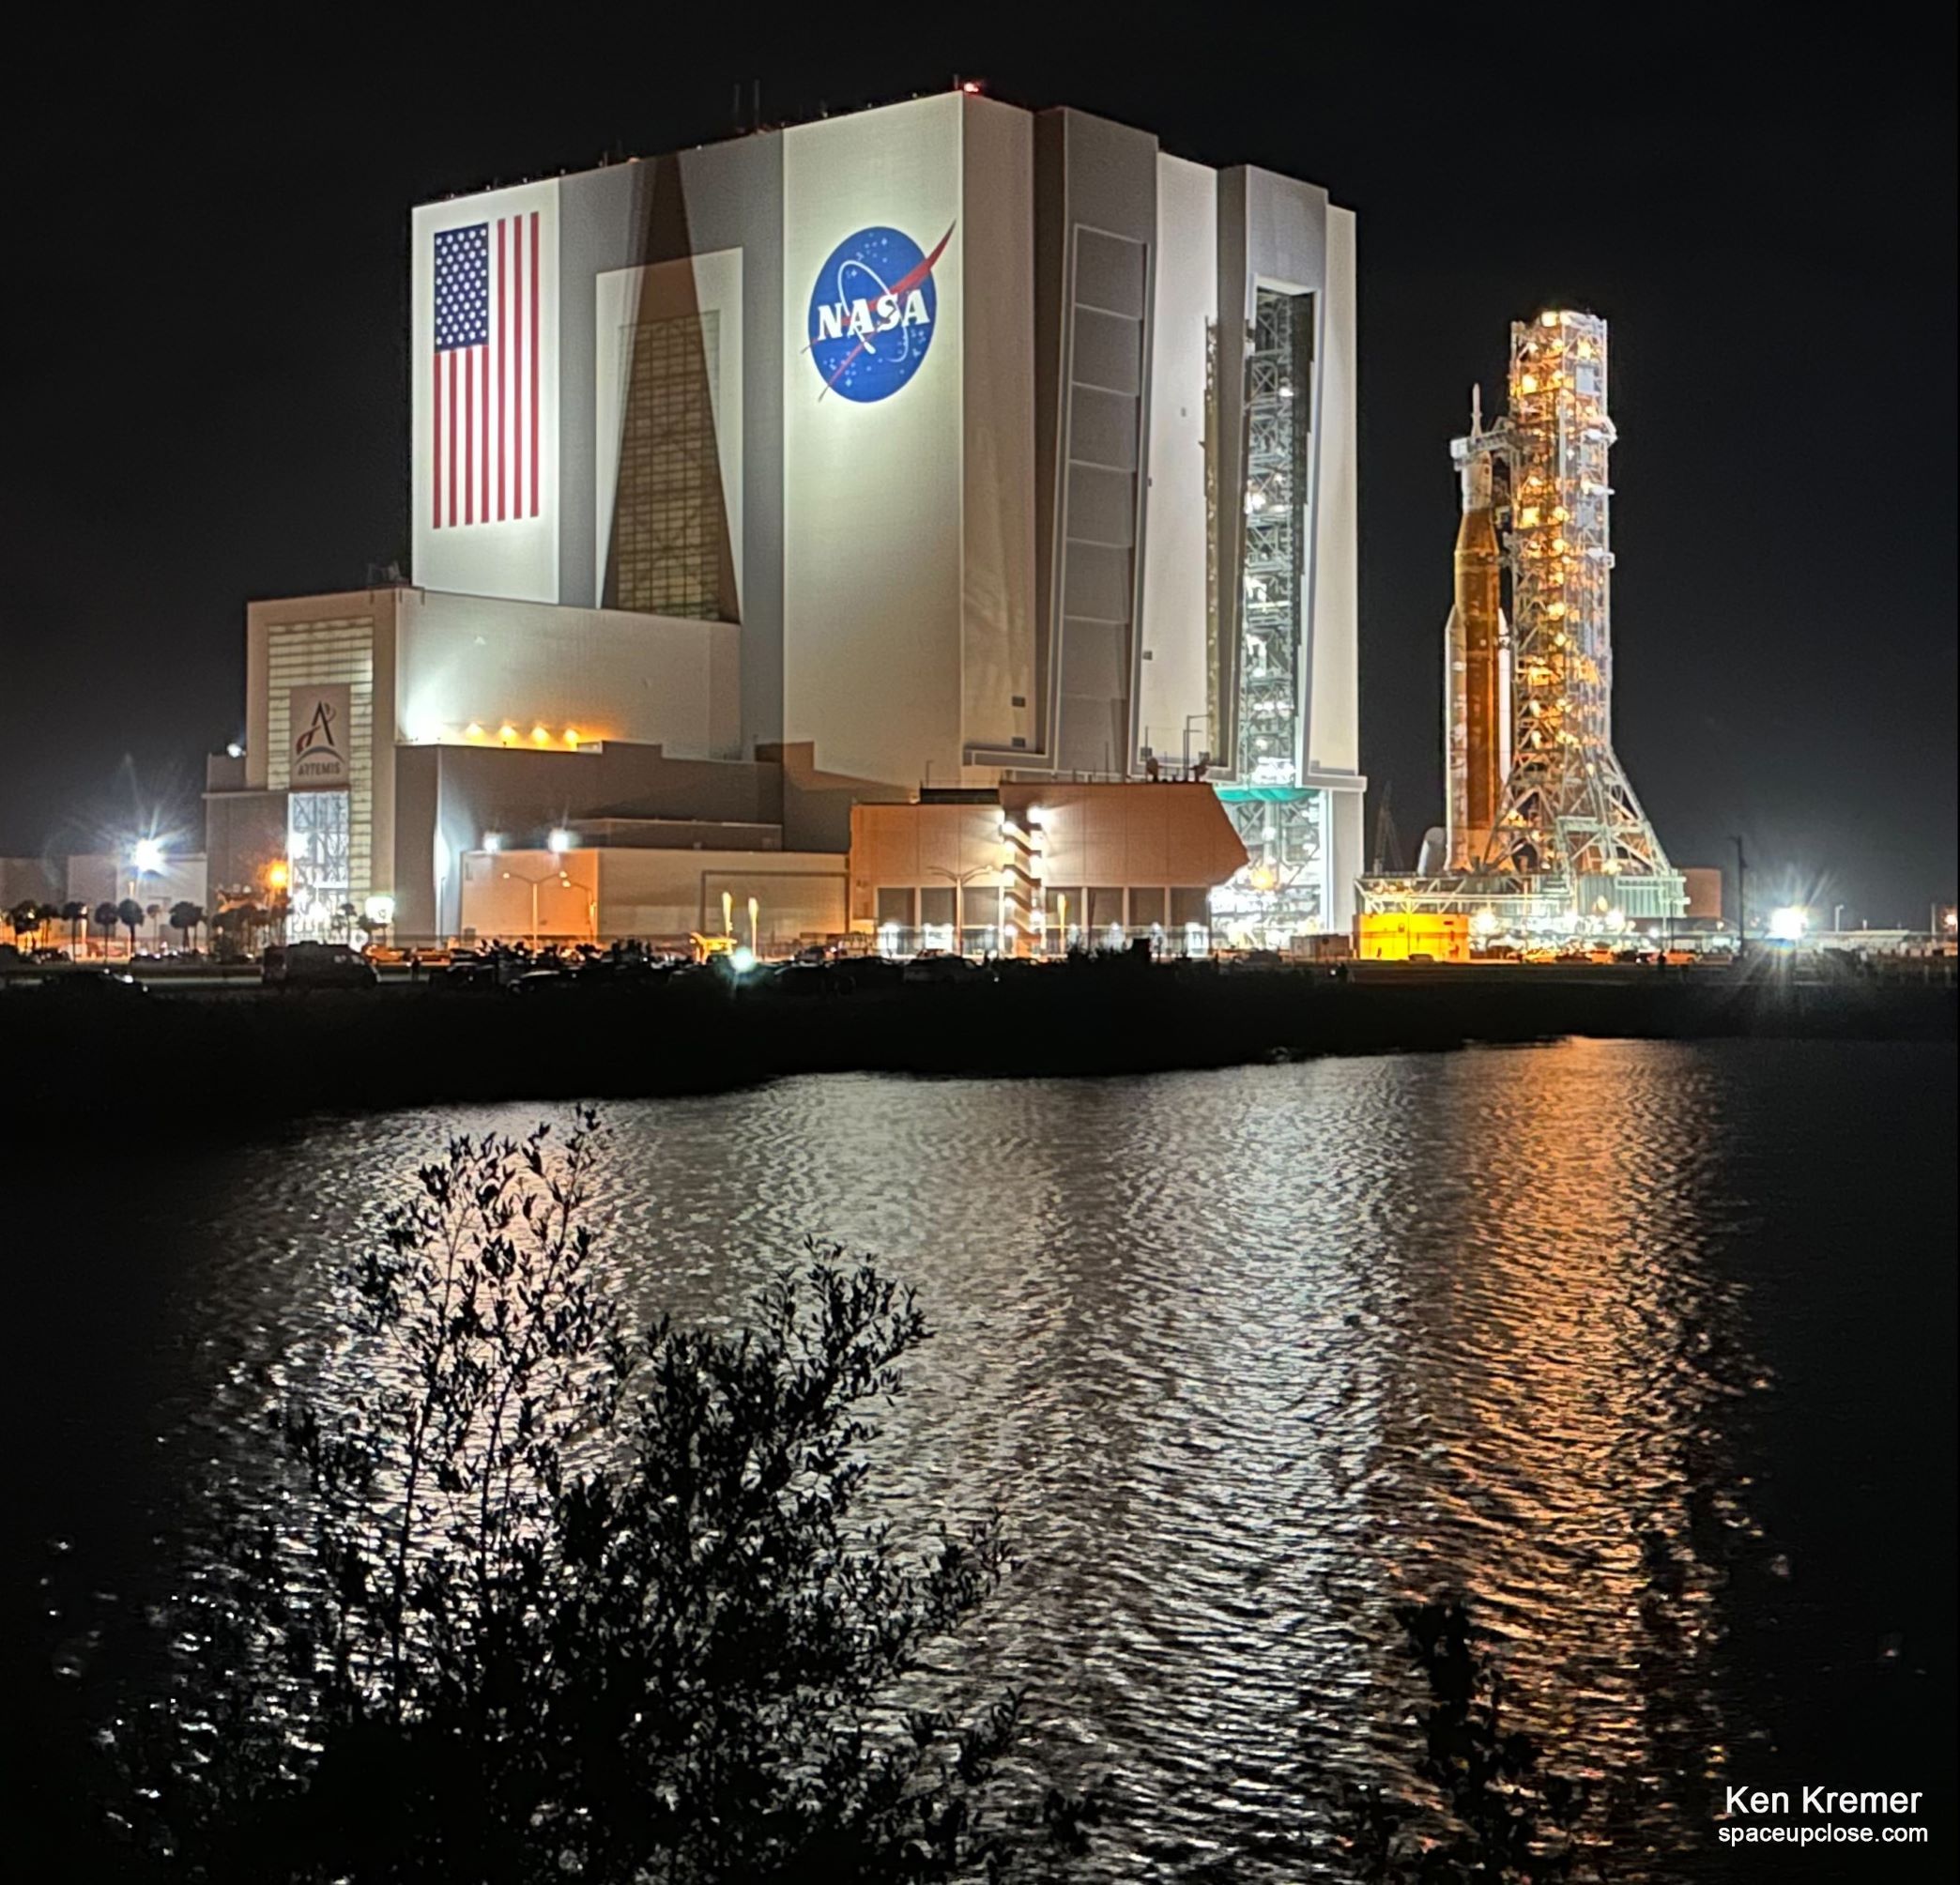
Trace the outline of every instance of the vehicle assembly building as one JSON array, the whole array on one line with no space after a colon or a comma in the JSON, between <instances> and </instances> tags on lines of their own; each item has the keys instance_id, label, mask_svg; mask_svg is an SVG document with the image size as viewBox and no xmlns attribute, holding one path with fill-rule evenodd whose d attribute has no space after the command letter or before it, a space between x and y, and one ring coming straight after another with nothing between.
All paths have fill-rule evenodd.
<instances>
[{"instance_id":1,"label":"vehicle assembly building","mask_svg":"<svg viewBox=\"0 0 1960 1885\"><path fill-rule=\"evenodd\" d=\"M1462 511L1455 559L1455 596L1446 628L1445 749L1447 779L1445 868L1435 875L1363 879L1363 908L1373 912L1465 912L1493 930L1616 929L1644 919L1673 919L1686 912L1686 881L1671 866L1613 746L1609 451L1616 436L1608 412L1608 324L1585 313L1551 311L1511 328L1508 416L1487 430L1474 403L1471 432L1450 448L1461 475ZM1508 620L1501 605L1500 572L1508 572L1511 605Z\"/></svg>"},{"instance_id":2,"label":"vehicle assembly building","mask_svg":"<svg viewBox=\"0 0 1960 1885\"><path fill-rule=\"evenodd\" d=\"M1024 786L1205 784L1228 835L1171 851L1216 875L1074 886L1078 907L1125 929L1202 892L1214 934L1269 946L1351 925L1362 828L1357 719L1354 219L1317 187L1248 167L1215 170L1166 153L1149 133L1064 109L1033 114L965 90L423 207L411 219L411 585L253 605L249 622L248 732L242 759L215 761L208 798L212 883L256 884L268 856L291 860L295 920L385 898L403 935L458 933L483 858L565 832L582 848L793 853L820 927L848 898L854 927L905 902L844 867L852 805L990 790L1009 818ZM1011 898L1022 942L1054 921L1039 884Z\"/></svg>"}]
</instances>

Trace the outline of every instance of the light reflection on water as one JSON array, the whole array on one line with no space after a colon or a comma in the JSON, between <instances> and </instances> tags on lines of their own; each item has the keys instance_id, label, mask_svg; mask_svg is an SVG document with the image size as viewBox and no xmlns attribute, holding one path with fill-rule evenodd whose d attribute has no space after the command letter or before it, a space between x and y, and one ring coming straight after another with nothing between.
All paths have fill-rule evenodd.
<instances>
[{"instance_id":1,"label":"light reflection on water","mask_svg":"<svg viewBox=\"0 0 1960 1885\"><path fill-rule=\"evenodd\" d=\"M979 1082L822 1077L714 1099L612 1106L597 1209L605 1251L641 1312L726 1321L809 1234L871 1251L917 1289L936 1332L884 1424L877 1484L914 1521L1002 1506L1020 1562L981 1632L1005 1676L1030 1682L1070 1767L1118 1777L1127 1817L1102 1844L1100 1877L1159 1877L1231 1861L1233 1878L1292 1878L1329 1770L1370 1777L1409 1752L1410 1680L1391 1611L1400 1599L1463 1588L1502 1638L1523 1723L1545 1735L1554 1767L1637 1780L1627 1837L1654 1857L1614 1875L1677 1878L1706 1842L1705 1786L1751 1724L1728 1719L1714 1599L1728 1558L1755 1534L1730 1439L1737 1411L1773 1385L1740 1347L1741 1290L1720 1260L1761 1207L1734 1188L1738 1151L1718 1059L1676 1044L1574 1043L1547 1049L1327 1062L1114 1081ZM327 1280L372 1213L457 1126L523 1132L536 1113L523 1107L314 1124L295 1143L236 1155L196 1283L176 1306L216 1391L186 1407L204 1451L222 1454L268 1392L268 1352L326 1340Z\"/></svg>"}]
</instances>

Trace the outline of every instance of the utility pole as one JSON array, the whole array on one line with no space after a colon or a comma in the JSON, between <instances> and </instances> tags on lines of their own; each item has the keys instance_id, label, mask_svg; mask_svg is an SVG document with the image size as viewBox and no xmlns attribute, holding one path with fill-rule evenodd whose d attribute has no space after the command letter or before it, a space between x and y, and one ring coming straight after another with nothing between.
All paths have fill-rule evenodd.
<instances>
[{"instance_id":1,"label":"utility pole","mask_svg":"<svg viewBox=\"0 0 1960 1885\"><path fill-rule=\"evenodd\" d=\"M1746 860L1742 837L1738 835L1731 835L1737 859L1738 893L1738 956L1739 960L1746 939Z\"/></svg>"}]
</instances>

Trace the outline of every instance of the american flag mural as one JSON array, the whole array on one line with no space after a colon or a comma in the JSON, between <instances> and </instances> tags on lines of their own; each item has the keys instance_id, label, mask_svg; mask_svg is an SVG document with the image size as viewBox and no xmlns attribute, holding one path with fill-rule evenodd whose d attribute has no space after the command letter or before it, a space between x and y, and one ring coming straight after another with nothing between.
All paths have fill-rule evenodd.
<instances>
[{"instance_id":1,"label":"american flag mural","mask_svg":"<svg viewBox=\"0 0 1960 1885\"><path fill-rule=\"evenodd\" d=\"M534 211L439 232L434 236L434 367L431 516L436 529L502 522L539 515L540 215Z\"/></svg>"}]
</instances>

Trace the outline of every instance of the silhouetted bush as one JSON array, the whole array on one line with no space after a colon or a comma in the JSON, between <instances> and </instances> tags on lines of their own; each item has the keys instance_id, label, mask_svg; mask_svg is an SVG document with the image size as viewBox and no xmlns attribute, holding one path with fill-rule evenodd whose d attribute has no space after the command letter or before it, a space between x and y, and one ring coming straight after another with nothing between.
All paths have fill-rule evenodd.
<instances>
[{"instance_id":1,"label":"silhouetted bush","mask_svg":"<svg viewBox=\"0 0 1960 1885\"><path fill-rule=\"evenodd\" d=\"M585 1208L597 1122L585 1112L565 1141L455 1138L351 1276L345 1387L292 1394L274 1424L287 1470L281 1497L234 1496L192 1599L171 1618L176 1679L115 1736L130 1846L176 1876L212 1880L915 1880L985 1877L1080 1850L1092 1812L1002 1765L1020 1730L1020 1702L928 1667L995 1586L1004 1561L997 1521L910 1547L858 1517L871 1405L900 1391L899 1362L929 1334L911 1293L827 1246L758 1294L752 1328L729 1335L660 1324L632 1339L597 1275Z\"/></svg>"},{"instance_id":2,"label":"silhouetted bush","mask_svg":"<svg viewBox=\"0 0 1960 1885\"><path fill-rule=\"evenodd\" d=\"M1585 1855L1577 1831L1590 1801L1589 1785L1544 1771L1535 1738L1505 1724L1505 1678L1478 1645L1483 1637L1462 1598L1397 1608L1412 1657L1427 1681L1430 1697L1418 1719L1424 1743L1415 1770L1433 1794L1428 1802L1412 1801L1374 1787L1349 1786L1342 1801L1333 1858L1343 1877L1378 1885L1539 1885L1599 1875L1580 1868Z\"/></svg>"}]
</instances>

